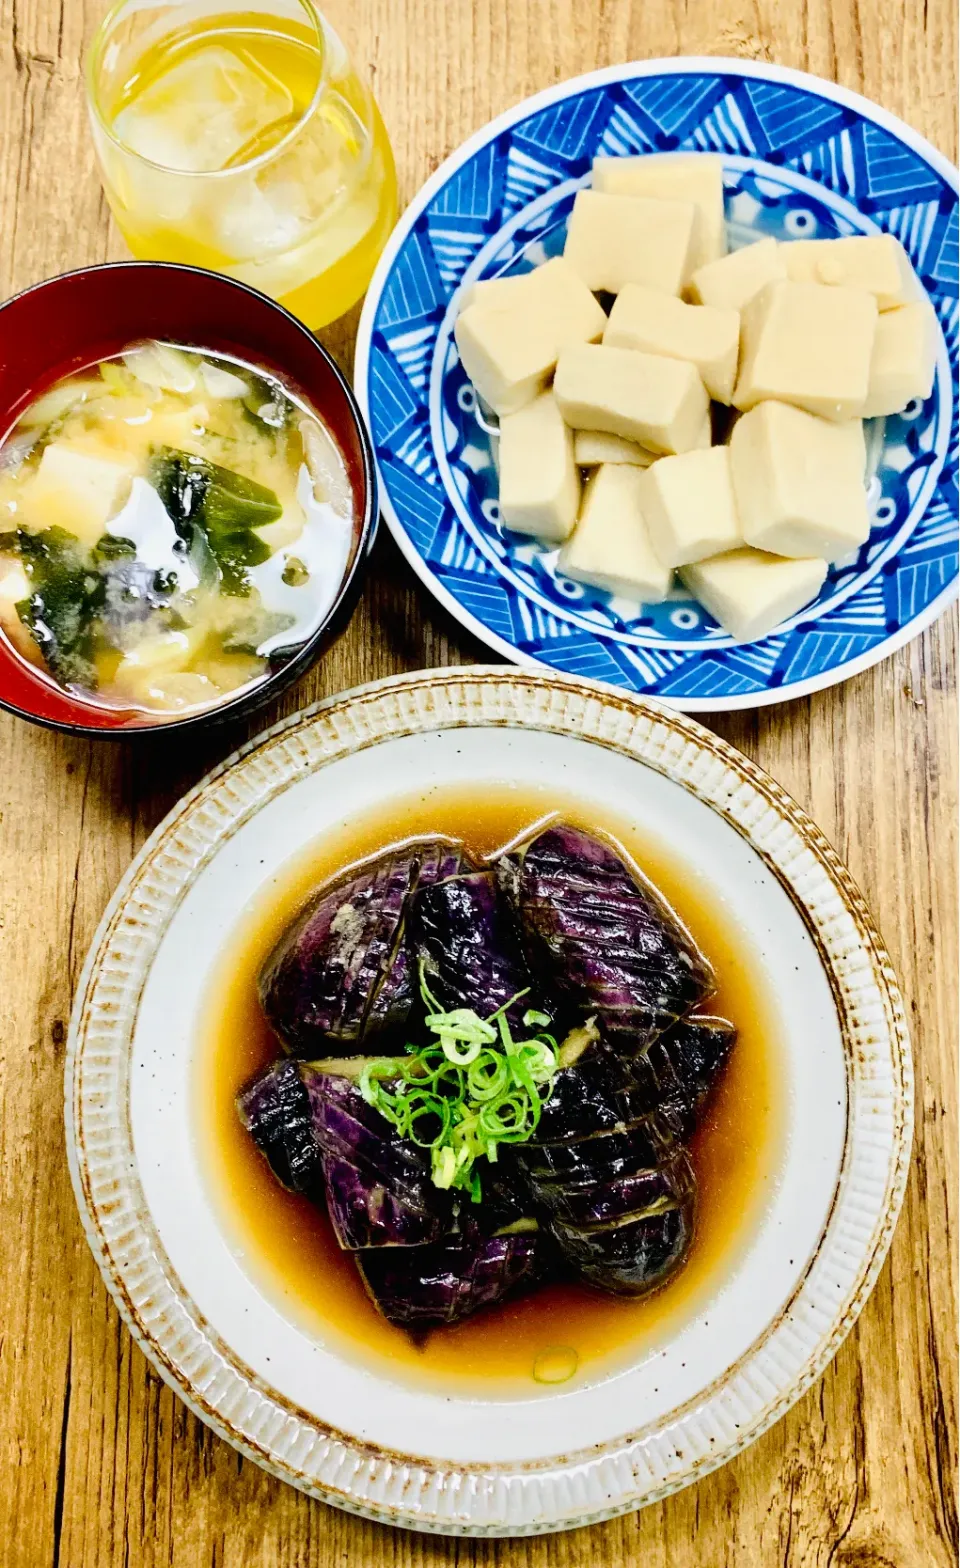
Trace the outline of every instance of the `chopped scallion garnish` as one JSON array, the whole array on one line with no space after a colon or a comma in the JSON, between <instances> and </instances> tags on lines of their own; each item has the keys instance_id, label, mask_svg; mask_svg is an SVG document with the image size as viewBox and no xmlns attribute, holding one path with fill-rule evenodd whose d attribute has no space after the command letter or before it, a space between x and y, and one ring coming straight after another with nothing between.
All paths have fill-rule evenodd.
<instances>
[{"instance_id":1,"label":"chopped scallion garnish","mask_svg":"<svg viewBox=\"0 0 960 1568\"><path fill-rule=\"evenodd\" d=\"M467 1007L445 1011L431 992L422 964L419 982L426 1011L425 1026L436 1039L420 1049L409 1045L406 1057L368 1061L359 1078L360 1093L406 1138L431 1152L432 1181L438 1188L467 1190L475 1203L481 1199L481 1177L475 1163L482 1157L495 1164L500 1144L522 1144L534 1134L559 1065L557 1041L544 1031L551 1021L549 1015L529 1009L524 1015L524 1026L538 1032L515 1041L507 1013L525 993L521 992L485 1019Z\"/></svg>"}]
</instances>

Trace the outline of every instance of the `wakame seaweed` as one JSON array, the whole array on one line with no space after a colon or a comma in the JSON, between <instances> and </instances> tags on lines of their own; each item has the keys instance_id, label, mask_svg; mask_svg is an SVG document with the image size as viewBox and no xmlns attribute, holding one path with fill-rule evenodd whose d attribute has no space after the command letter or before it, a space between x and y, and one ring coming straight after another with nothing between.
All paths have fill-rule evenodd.
<instances>
[{"instance_id":1,"label":"wakame seaweed","mask_svg":"<svg viewBox=\"0 0 960 1568\"><path fill-rule=\"evenodd\" d=\"M283 512L275 491L196 455L164 448L155 456L151 480L177 531L192 553L199 530L219 572L225 592L242 598L250 593L249 569L269 559L272 550L254 530L277 520Z\"/></svg>"},{"instance_id":2,"label":"wakame seaweed","mask_svg":"<svg viewBox=\"0 0 960 1568\"><path fill-rule=\"evenodd\" d=\"M31 631L51 672L65 685L77 684L93 688L98 684L94 660L96 633L95 623L105 601L105 584L92 553L81 546L73 535L57 527L35 535L19 529L16 547L31 590L29 596L15 606L22 623Z\"/></svg>"}]
</instances>

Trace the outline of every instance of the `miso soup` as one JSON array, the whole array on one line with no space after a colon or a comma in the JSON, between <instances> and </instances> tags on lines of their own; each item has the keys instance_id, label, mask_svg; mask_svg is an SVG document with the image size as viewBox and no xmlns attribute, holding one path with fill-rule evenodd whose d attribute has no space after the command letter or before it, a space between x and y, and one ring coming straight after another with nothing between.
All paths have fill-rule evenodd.
<instances>
[{"instance_id":1,"label":"miso soup","mask_svg":"<svg viewBox=\"0 0 960 1568\"><path fill-rule=\"evenodd\" d=\"M20 655L81 698L114 707L172 716L214 704L264 679L317 631L339 592L355 543L353 495L343 456L316 412L271 374L241 361L170 343L146 342L58 382L25 411L0 445L0 631Z\"/></svg>"}]
</instances>

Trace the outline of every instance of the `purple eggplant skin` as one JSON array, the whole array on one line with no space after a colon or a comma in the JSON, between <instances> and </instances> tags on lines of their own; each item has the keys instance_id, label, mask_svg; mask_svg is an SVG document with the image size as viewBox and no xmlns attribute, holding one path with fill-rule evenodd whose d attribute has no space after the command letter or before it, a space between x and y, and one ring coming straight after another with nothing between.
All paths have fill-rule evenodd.
<instances>
[{"instance_id":1,"label":"purple eggplant skin","mask_svg":"<svg viewBox=\"0 0 960 1568\"><path fill-rule=\"evenodd\" d=\"M656 1167L635 1169L608 1182L543 1181L530 1177L531 1190L539 1205L553 1218L574 1226L587 1227L619 1221L629 1216L638 1217L681 1205L695 1192L695 1177L685 1152L678 1148L671 1157Z\"/></svg>"},{"instance_id":2,"label":"purple eggplant skin","mask_svg":"<svg viewBox=\"0 0 960 1568\"><path fill-rule=\"evenodd\" d=\"M259 996L268 1020L290 1053L312 1059L359 1050L364 1039L406 1024L418 996L404 941L404 917L412 888L457 873L465 861L461 849L446 842L426 839L387 853L338 882L321 890L286 932L268 958L259 976Z\"/></svg>"},{"instance_id":3,"label":"purple eggplant skin","mask_svg":"<svg viewBox=\"0 0 960 1568\"><path fill-rule=\"evenodd\" d=\"M656 1041L635 1063L637 1077L645 1082L645 1092L655 1096L659 1113L680 1141L686 1142L701 1124L707 1103L728 1061L737 1039L737 1030L723 1018L695 1016L686 1019Z\"/></svg>"},{"instance_id":4,"label":"purple eggplant skin","mask_svg":"<svg viewBox=\"0 0 960 1568\"><path fill-rule=\"evenodd\" d=\"M315 1198L323 1193L322 1152L314 1131L310 1100L297 1062L284 1059L257 1074L238 1094L236 1102L240 1119L267 1160L279 1182L287 1189Z\"/></svg>"},{"instance_id":5,"label":"purple eggplant skin","mask_svg":"<svg viewBox=\"0 0 960 1568\"><path fill-rule=\"evenodd\" d=\"M550 827L498 865L498 879L504 892L515 901L530 969L582 1015L595 1013L611 1046L626 1054L636 1054L702 1002L715 987L711 968L673 914L648 885L642 883L610 845L574 827L561 824Z\"/></svg>"},{"instance_id":6,"label":"purple eggplant skin","mask_svg":"<svg viewBox=\"0 0 960 1568\"><path fill-rule=\"evenodd\" d=\"M455 876L417 889L410 901L408 922L411 951L423 968L432 992L444 1009L469 1008L486 1018L522 993L527 993L507 1011L512 1027L521 1028L524 1013L537 1005L532 993L532 981L525 962L513 913L500 894L492 871Z\"/></svg>"},{"instance_id":7,"label":"purple eggplant skin","mask_svg":"<svg viewBox=\"0 0 960 1568\"><path fill-rule=\"evenodd\" d=\"M422 1202L407 1198L401 1190L377 1177L377 1173L360 1161L325 1153L322 1164L328 1213L340 1247L350 1251L377 1247L420 1248L438 1241L450 1227L450 1205L427 1198ZM438 1200L443 1196L433 1189Z\"/></svg>"},{"instance_id":8,"label":"purple eggplant skin","mask_svg":"<svg viewBox=\"0 0 960 1568\"><path fill-rule=\"evenodd\" d=\"M554 1220L550 1227L565 1260L586 1281L613 1294L635 1296L644 1294L662 1284L683 1262L692 1242L694 1229L695 1200L692 1195L680 1205L604 1226L581 1227Z\"/></svg>"},{"instance_id":9,"label":"purple eggplant skin","mask_svg":"<svg viewBox=\"0 0 960 1568\"><path fill-rule=\"evenodd\" d=\"M238 1114L283 1185L327 1207L339 1245L346 1250L378 1246L417 1247L441 1240L456 1223L456 1212L451 1196L433 1185L426 1152L402 1138L380 1114L365 1102L354 1080L293 1059L284 1059L257 1075L237 1096Z\"/></svg>"},{"instance_id":10,"label":"purple eggplant skin","mask_svg":"<svg viewBox=\"0 0 960 1568\"><path fill-rule=\"evenodd\" d=\"M516 1146L516 1158L522 1169L540 1180L560 1179L577 1181L607 1181L634 1168L654 1168L671 1155L676 1146L669 1128L654 1111L630 1124L587 1137L546 1144L528 1143Z\"/></svg>"},{"instance_id":11,"label":"purple eggplant skin","mask_svg":"<svg viewBox=\"0 0 960 1568\"><path fill-rule=\"evenodd\" d=\"M381 1314L392 1322L414 1331L456 1322L536 1284L541 1276L545 1239L539 1233L489 1237L480 1236L419 1249L384 1249L357 1254L357 1264L368 1292Z\"/></svg>"}]
</instances>

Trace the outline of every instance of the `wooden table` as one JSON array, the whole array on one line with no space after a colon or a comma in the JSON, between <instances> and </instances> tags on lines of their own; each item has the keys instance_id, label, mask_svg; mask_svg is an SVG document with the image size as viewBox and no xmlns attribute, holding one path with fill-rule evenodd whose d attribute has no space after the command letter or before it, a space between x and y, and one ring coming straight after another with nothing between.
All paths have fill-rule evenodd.
<instances>
[{"instance_id":1,"label":"wooden table","mask_svg":"<svg viewBox=\"0 0 960 1568\"><path fill-rule=\"evenodd\" d=\"M952 615L894 658L843 686L810 699L717 721L714 727L760 762L812 813L853 871L873 907L900 974L914 1035L917 1070L916 1151L906 1204L886 1267L858 1325L823 1378L780 1424L725 1469L658 1506L590 1531L526 1542L445 1542L366 1524L306 1499L242 1459L184 1410L135 1348L109 1299L81 1234L64 1157L61 1102L65 1029L83 955L107 900L134 852L177 797L244 735L138 746L93 746L0 717L0 1566L8 1568L360 1568L372 1565L640 1565L656 1568L944 1568L954 1561L956 1432L956 718ZM404 199L468 133L528 93L595 66L660 54L731 54L805 68L868 94L954 155L956 22L951 0L711 0L332 0L326 9L373 80L396 148ZM0 0L0 296L69 267L122 255L98 184L84 113L80 57L103 8L94 0ZM340 646L263 720L366 680L421 666L488 660L420 590L383 531L361 606ZM322 337L348 365L357 313Z\"/></svg>"}]
</instances>

